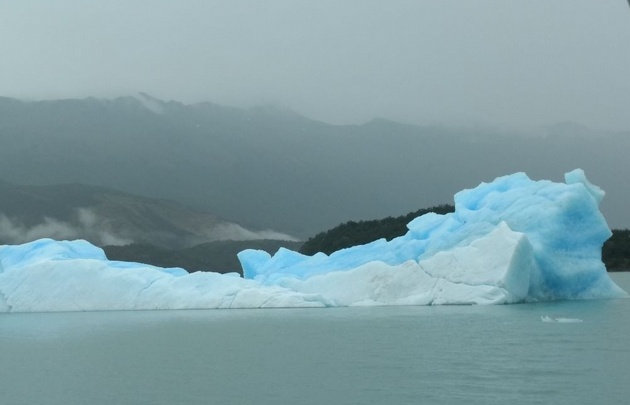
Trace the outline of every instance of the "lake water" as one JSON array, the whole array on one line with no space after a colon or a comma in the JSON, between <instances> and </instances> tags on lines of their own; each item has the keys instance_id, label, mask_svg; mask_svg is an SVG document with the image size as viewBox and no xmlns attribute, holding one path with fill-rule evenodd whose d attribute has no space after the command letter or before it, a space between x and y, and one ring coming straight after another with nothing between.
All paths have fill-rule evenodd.
<instances>
[{"instance_id":1,"label":"lake water","mask_svg":"<svg viewBox=\"0 0 630 405\"><path fill-rule=\"evenodd\" d=\"M359 308L64 313L0 314L0 405L25 404L110 404L519 404L630 404L630 299L493 306L395 307ZM612 275L621 287L630 292L630 272ZM542 322L545 315L553 319L566 318L583 322Z\"/></svg>"}]
</instances>

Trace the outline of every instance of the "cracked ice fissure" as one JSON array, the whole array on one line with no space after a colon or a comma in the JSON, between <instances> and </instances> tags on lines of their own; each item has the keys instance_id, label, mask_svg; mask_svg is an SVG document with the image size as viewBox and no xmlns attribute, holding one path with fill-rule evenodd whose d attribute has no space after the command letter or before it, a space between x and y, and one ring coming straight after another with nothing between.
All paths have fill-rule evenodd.
<instances>
[{"instance_id":1,"label":"cracked ice fissure","mask_svg":"<svg viewBox=\"0 0 630 405\"><path fill-rule=\"evenodd\" d=\"M601 259L601 247L611 233L598 207L605 193L588 181L580 169L565 174L565 182L533 181L521 172L455 194L455 212L446 215L428 214L410 221L406 235L389 241L382 240L324 255L305 256L282 248L273 257L262 251L247 250L238 254L246 276L200 272L189 274L184 269L165 269L137 263L108 261L102 250L84 241L56 241L44 239L20 245L0 247L0 311L11 312L46 311L219 308L304 307L397 305L496 304L557 300L627 297L608 276Z\"/></svg>"}]
</instances>

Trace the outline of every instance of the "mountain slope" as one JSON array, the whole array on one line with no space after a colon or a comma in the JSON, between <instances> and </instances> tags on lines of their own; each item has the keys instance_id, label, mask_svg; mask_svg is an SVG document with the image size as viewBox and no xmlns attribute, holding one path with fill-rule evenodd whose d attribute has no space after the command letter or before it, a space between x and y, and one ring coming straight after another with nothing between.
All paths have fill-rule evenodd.
<instances>
[{"instance_id":1,"label":"mountain slope","mask_svg":"<svg viewBox=\"0 0 630 405\"><path fill-rule=\"evenodd\" d=\"M52 186L20 186L0 181L0 243L20 243L42 237L65 239L84 238L100 246L136 243L146 243L169 248L184 248L211 241L224 240L246 240L266 238L291 238L287 235L271 232L255 232L206 212L195 210L173 201L151 199L100 187L75 184Z\"/></svg>"},{"instance_id":2,"label":"mountain slope","mask_svg":"<svg viewBox=\"0 0 630 405\"><path fill-rule=\"evenodd\" d=\"M560 180L563 173L578 167L585 169L590 180L609 192L602 207L611 227L630 227L630 219L626 214L630 193L625 180L630 174L630 133L602 134L580 127L577 135L570 125L552 126L540 131L540 137L479 128L418 127L379 119L360 125L331 125L309 119L288 111L269 107L238 109L207 103L187 105L171 101L167 102L142 95L111 100L94 99L23 102L0 97L0 175L12 183L44 185L75 182L113 188L148 197L174 200L247 226L262 229L275 229L302 237L307 237L344 221L384 217L414 210L418 206L430 206L452 202L452 193L504 174L524 171L534 178Z\"/></svg>"}]
</instances>

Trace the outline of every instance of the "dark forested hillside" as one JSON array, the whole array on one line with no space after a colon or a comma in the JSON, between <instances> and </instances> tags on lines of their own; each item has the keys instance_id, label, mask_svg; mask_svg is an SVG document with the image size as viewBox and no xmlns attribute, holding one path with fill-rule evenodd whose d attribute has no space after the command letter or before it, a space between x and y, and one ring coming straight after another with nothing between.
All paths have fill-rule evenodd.
<instances>
[{"instance_id":1,"label":"dark forested hillside","mask_svg":"<svg viewBox=\"0 0 630 405\"><path fill-rule=\"evenodd\" d=\"M630 271L630 229L625 229L623 230L613 230L613 234L609 240L604 245L602 251L602 258L606 266L609 271Z\"/></svg>"},{"instance_id":2,"label":"dark forested hillside","mask_svg":"<svg viewBox=\"0 0 630 405\"><path fill-rule=\"evenodd\" d=\"M300 249L300 253L311 255L320 252L328 254L338 250L358 245L365 244L383 238L390 240L396 237L404 235L408 230L406 225L415 218L430 212L440 214L444 214L455 211L453 206L445 204L412 212L402 216L394 217L388 217L380 220L350 221L339 225L327 231L322 232L307 240Z\"/></svg>"}]
</instances>

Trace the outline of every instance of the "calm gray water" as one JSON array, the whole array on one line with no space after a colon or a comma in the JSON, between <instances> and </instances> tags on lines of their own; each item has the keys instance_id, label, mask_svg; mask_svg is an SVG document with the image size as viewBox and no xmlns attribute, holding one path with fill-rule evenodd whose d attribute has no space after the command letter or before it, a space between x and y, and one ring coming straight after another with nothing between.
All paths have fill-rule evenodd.
<instances>
[{"instance_id":1,"label":"calm gray water","mask_svg":"<svg viewBox=\"0 0 630 405\"><path fill-rule=\"evenodd\" d=\"M0 404L96 404L532 404L630 404L630 299L622 299L483 307L467 306L261 310L236 310L7 314L0 315ZM581 323L545 323L540 320L544 316L581 319ZM630 291L630 272L613 276L626 291Z\"/></svg>"}]
</instances>

